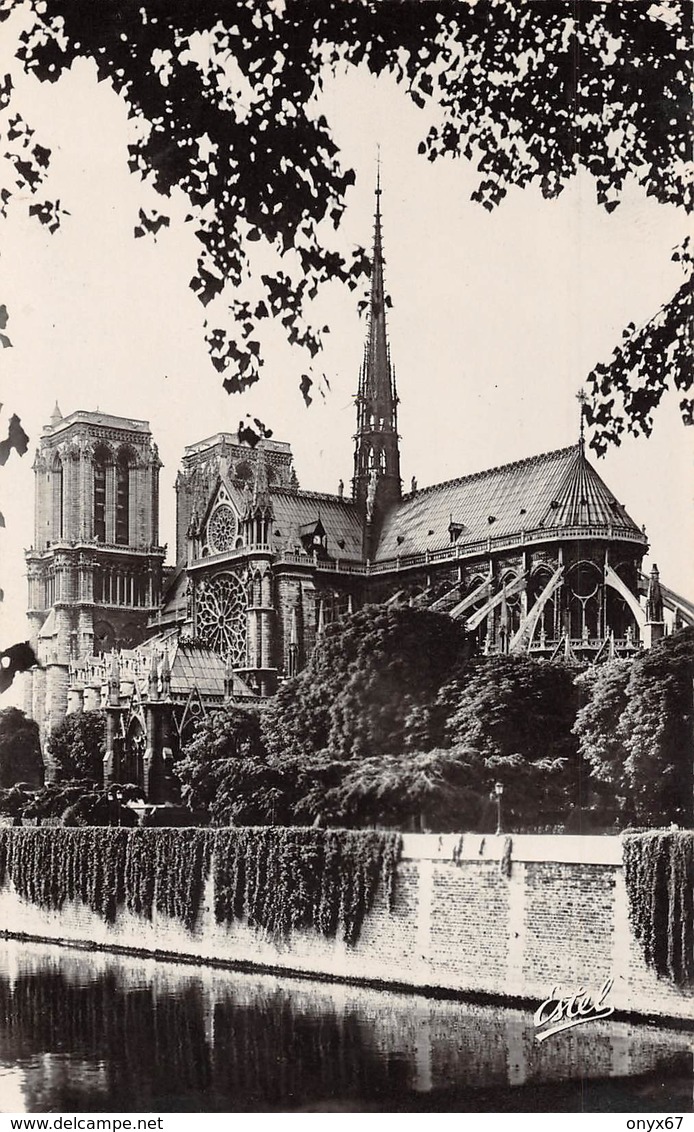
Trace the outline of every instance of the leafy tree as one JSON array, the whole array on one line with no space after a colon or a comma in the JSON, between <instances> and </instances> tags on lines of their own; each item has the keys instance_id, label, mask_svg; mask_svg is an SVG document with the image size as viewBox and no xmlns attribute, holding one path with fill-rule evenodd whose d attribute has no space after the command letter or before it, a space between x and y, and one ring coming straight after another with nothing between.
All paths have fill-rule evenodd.
<instances>
[{"instance_id":1,"label":"leafy tree","mask_svg":"<svg viewBox=\"0 0 694 1132\"><path fill-rule=\"evenodd\" d=\"M103 778L103 760L105 753L105 718L99 710L68 714L51 734L48 743L50 754L56 769L57 778L61 780L82 779L101 784Z\"/></svg>"},{"instance_id":2,"label":"leafy tree","mask_svg":"<svg viewBox=\"0 0 694 1132\"><path fill-rule=\"evenodd\" d=\"M437 832L458 831L475 827L484 808L483 769L477 752L457 747L373 757L358 760L347 768L344 777L326 801L342 813L347 824L366 825L383 823L401 828L431 829Z\"/></svg>"},{"instance_id":3,"label":"leafy tree","mask_svg":"<svg viewBox=\"0 0 694 1132\"><path fill-rule=\"evenodd\" d=\"M618 734L625 751L624 776L630 795L637 823L655 825L672 822L689 826L694 822L693 799L694 782L692 748L694 720L694 628L688 628L663 640L635 660L626 693L627 703L618 721Z\"/></svg>"},{"instance_id":4,"label":"leafy tree","mask_svg":"<svg viewBox=\"0 0 694 1132\"><path fill-rule=\"evenodd\" d=\"M14 818L18 818L22 817L27 806L33 798L33 792L28 792L26 788L14 786L13 787L0 789L0 813Z\"/></svg>"},{"instance_id":5,"label":"leafy tree","mask_svg":"<svg viewBox=\"0 0 694 1132\"><path fill-rule=\"evenodd\" d=\"M681 391L680 410L685 424L694 424L694 399L691 395L692 385L691 355L692 315L692 266L691 243L688 237L671 257L682 262L685 277L673 298L662 306L645 325L638 327L632 323L624 330L621 343L615 348L609 362L598 364L586 378L592 401L586 405L586 420L593 426L591 444L599 453L603 453L610 442L619 444L622 433L650 435L653 425L653 413L667 390L672 388Z\"/></svg>"},{"instance_id":6,"label":"leafy tree","mask_svg":"<svg viewBox=\"0 0 694 1132\"><path fill-rule=\"evenodd\" d=\"M257 327L264 319L279 315L290 340L316 357L322 333L306 321L306 306L326 279L342 279L353 287L368 268L362 248L348 261L331 242L328 228L339 226L352 173L343 169L327 121L315 113L314 99L331 69L362 65L375 75L390 73L425 114L420 151L429 161L452 155L472 161L481 177L472 197L488 209L497 206L510 188L538 184L546 197L557 196L581 166L594 177L598 201L611 211L631 176L661 202L692 208L686 168L690 152L690 69L692 5L674 0L660 6L645 0L607 4L589 0L556 0L520 5L513 0L368 2L346 4L313 0L260 6L253 0L169 4L154 0L135 5L103 3L95 20L92 0L25 0L31 18L17 55L40 80L55 81L78 57L94 60L99 80L110 80L140 129L130 148L131 170L151 182L165 200L175 187L186 193L201 252L191 285L203 303L239 283L250 262L249 249L258 240L275 249L282 265L261 275L262 299L249 303L231 293L228 302L239 329L207 323L207 343L228 390L242 389L258 379L261 363ZM686 285L646 329L627 328L627 346L592 375L594 442L599 449L627 428L649 431L652 411L668 383L681 390L683 415L691 417L691 377L685 359ZM6 80L0 92L10 118L8 158L14 175L2 198L4 206L34 193L30 211L53 232L66 210L44 196L42 186L51 155L12 106L12 81ZM153 235L170 217L141 211L134 235ZM300 384L308 400L313 378L304 373ZM647 348L647 365L634 357L641 344ZM6 4L0 16L7 19L14 5Z\"/></svg>"},{"instance_id":7,"label":"leafy tree","mask_svg":"<svg viewBox=\"0 0 694 1132\"><path fill-rule=\"evenodd\" d=\"M617 661L578 674L571 666L509 655L469 659L464 633L450 618L416 609L370 607L326 629L307 668L284 687L260 717L231 705L202 722L177 767L185 798L193 808L207 808L214 822L246 824L326 822L353 825L380 823L440 830L474 828L484 819L495 781L503 783L505 828L563 824L598 794L598 822L619 820L652 823L689 820L692 792L691 728L693 719L694 629L672 636L632 662Z\"/></svg>"},{"instance_id":8,"label":"leafy tree","mask_svg":"<svg viewBox=\"0 0 694 1132\"><path fill-rule=\"evenodd\" d=\"M431 711L438 689L451 671L468 653L468 641L459 624L444 616L410 608L388 609L370 607L326 628L308 665L295 679L287 682L261 715L230 705L201 722L176 767L185 800L193 808L206 808L215 823L258 824L356 820L357 809L336 790L352 764L361 765L362 757L381 752L398 756L425 743L432 728Z\"/></svg>"},{"instance_id":9,"label":"leafy tree","mask_svg":"<svg viewBox=\"0 0 694 1132\"><path fill-rule=\"evenodd\" d=\"M303 764L314 753L336 763L377 754L397 754L423 746L433 724L430 713L441 685L469 654L471 646L461 625L447 616L415 608L370 606L325 628L306 667L294 679L286 682L263 718L263 737L269 752L279 760Z\"/></svg>"},{"instance_id":10,"label":"leafy tree","mask_svg":"<svg viewBox=\"0 0 694 1132\"><path fill-rule=\"evenodd\" d=\"M692 824L694 779L692 752L694 657L694 629L688 628L670 636L629 662L617 661L586 673L579 680L580 690L587 699L578 714L574 730L582 752L604 797L611 791L617 800L620 821L639 825Z\"/></svg>"},{"instance_id":11,"label":"leafy tree","mask_svg":"<svg viewBox=\"0 0 694 1132\"><path fill-rule=\"evenodd\" d=\"M18 812L21 817L42 819L46 817L59 818L67 808L83 796L94 792L94 783L88 779L77 780L73 779L47 784L30 796L25 795L23 804Z\"/></svg>"},{"instance_id":12,"label":"leafy tree","mask_svg":"<svg viewBox=\"0 0 694 1132\"><path fill-rule=\"evenodd\" d=\"M121 803L115 800L110 789L95 790L91 779L63 781L47 784L39 790L30 794L10 791L5 792L5 797L0 799L0 811L16 816L41 820L45 818L61 818L62 824L71 826L96 825L113 825L132 826L136 824L137 818L133 810L123 803L143 799L139 788L127 784L121 787Z\"/></svg>"},{"instance_id":13,"label":"leafy tree","mask_svg":"<svg viewBox=\"0 0 694 1132\"><path fill-rule=\"evenodd\" d=\"M464 680L455 679L442 690L440 698L448 713L446 732L450 747L461 749L470 768L474 768L476 787L488 794L498 780L504 787L504 810L516 826L536 822L563 822L571 806L582 805L587 797L587 774L572 731L577 709L576 670L560 663L513 656L493 656L477 660Z\"/></svg>"},{"instance_id":14,"label":"leafy tree","mask_svg":"<svg viewBox=\"0 0 694 1132\"><path fill-rule=\"evenodd\" d=\"M176 774L181 784L181 794L187 805L193 810L206 810L216 824L264 824L268 822L282 822L288 815L288 789L280 773L268 764L261 738L260 719L257 711L229 704L198 722L193 738L185 746L182 757L176 764Z\"/></svg>"},{"instance_id":15,"label":"leafy tree","mask_svg":"<svg viewBox=\"0 0 694 1132\"><path fill-rule=\"evenodd\" d=\"M61 825L73 827L118 825L131 828L137 825L137 814L128 806L115 800L110 790L89 791L79 794L60 813ZM141 800L141 793L133 786L124 791L124 799Z\"/></svg>"},{"instance_id":16,"label":"leafy tree","mask_svg":"<svg viewBox=\"0 0 694 1132\"><path fill-rule=\"evenodd\" d=\"M578 740L580 753L589 767L594 785L600 797L603 810L615 817L620 816L629 823L633 817L628 799L629 789L625 774L626 753L619 729L619 722L628 702L628 687L633 667L632 661L616 659L602 665L590 667L577 678L577 687L584 702L578 712L573 730Z\"/></svg>"},{"instance_id":17,"label":"leafy tree","mask_svg":"<svg viewBox=\"0 0 694 1132\"><path fill-rule=\"evenodd\" d=\"M10 787L22 781L30 785L42 785L44 768L41 753L38 728L35 722L27 718L25 713L16 708L10 707L0 711L0 787Z\"/></svg>"}]
</instances>

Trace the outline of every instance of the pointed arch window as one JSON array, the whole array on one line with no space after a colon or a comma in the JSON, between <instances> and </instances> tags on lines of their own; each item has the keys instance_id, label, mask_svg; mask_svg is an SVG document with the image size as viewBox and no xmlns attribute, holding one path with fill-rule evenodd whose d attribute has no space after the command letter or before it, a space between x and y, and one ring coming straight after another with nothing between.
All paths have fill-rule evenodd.
<instances>
[{"instance_id":1,"label":"pointed arch window","mask_svg":"<svg viewBox=\"0 0 694 1132\"><path fill-rule=\"evenodd\" d=\"M99 448L94 452L93 465L93 485L94 489L93 508L93 522L94 536L97 542L106 543L106 469L109 462L109 456L106 449Z\"/></svg>"},{"instance_id":2,"label":"pointed arch window","mask_svg":"<svg viewBox=\"0 0 694 1132\"><path fill-rule=\"evenodd\" d=\"M63 467L59 456L55 457L51 474L52 488L52 535L53 541L62 539L64 532L64 504L63 481Z\"/></svg>"},{"instance_id":3,"label":"pointed arch window","mask_svg":"<svg viewBox=\"0 0 694 1132\"><path fill-rule=\"evenodd\" d=\"M115 540L117 545L127 545L129 541L130 470L130 463L127 452L121 451L116 462L115 503Z\"/></svg>"}]
</instances>

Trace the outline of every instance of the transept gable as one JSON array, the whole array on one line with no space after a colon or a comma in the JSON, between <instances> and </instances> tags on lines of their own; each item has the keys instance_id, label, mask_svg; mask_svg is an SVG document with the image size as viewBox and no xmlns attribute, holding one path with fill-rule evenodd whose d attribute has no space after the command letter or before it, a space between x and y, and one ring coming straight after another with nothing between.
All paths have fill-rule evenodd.
<instances>
[{"instance_id":1,"label":"transept gable","mask_svg":"<svg viewBox=\"0 0 694 1132\"><path fill-rule=\"evenodd\" d=\"M219 476L203 512L198 518L196 533L200 539L202 556L221 553L237 548L241 538L241 520L243 513L243 492L223 477Z\"/></svg>"}]
</instances>

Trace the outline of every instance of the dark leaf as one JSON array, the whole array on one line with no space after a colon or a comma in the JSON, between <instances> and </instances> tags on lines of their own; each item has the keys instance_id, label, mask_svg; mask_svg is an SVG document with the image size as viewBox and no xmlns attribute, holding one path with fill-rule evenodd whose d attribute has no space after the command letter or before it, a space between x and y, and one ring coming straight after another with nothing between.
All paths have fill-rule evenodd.
<instances>
[{"instance_id":1,"label":"dark leaf","mask_svg":"<svg viewBox=\"0 0 694 1132\"><path fill-rule=\"evenodd\" d=\"M14 645L4 651L0 651L0 693L6 691L11 685L16 675L29 669L38 663L37 658L27 641L23 643Z\"/></svg>"},{"instance_id":2,"label":"dark leaf","mask_svg":"<svg viewBox=\"0 0 694 1132\"><path fill-rule=\"evenodd\" d=\"M0 466L3 466L7 461L12 449L16 450L21 457L27 450L29 438L21 426L19 417L15 414L10 419L7 438L0 443Z\"/></svg>"}]
</instances>

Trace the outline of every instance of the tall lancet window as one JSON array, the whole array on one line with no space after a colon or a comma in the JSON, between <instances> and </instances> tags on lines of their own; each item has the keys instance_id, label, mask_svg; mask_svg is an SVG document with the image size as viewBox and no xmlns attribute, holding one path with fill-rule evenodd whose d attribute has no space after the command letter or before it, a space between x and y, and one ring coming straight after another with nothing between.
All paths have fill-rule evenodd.
<instances>
[{"instance_id":1,"label":"tall lancet window","mask_svg":"<svg viewBox=\"0 0 694 1132\"><path fill-rule=\"evenodd\" d=\"M52 534L53 542L62 539L64 532L63 478L63 469L60 457L56 455L51 472L52 498Z\"/></svg>"},{"instance_id":2,"label":"tall lancet window","mask_svg":"<svg viewBox=\"0 0 694 1132\"><path fill-rule=\"evenodd\" d=\"M116 487L115 540L118 545L127 545L129 541L129 491L130 487L129 480L130 472L128 455L126 451L121 451L118 456L116 467Z\"/></svg>"},{"instance_id":3,"label":"tall lancet window","mask_svg":"<svg viewBox=\"0 0 694 1132\"><path fill-rule=\"evenodd\" d=\"M109 460L107 450L98 448L95 452L93 461L94 493L93 516L94 536L97 542L106 543L106 470Z\"/></svg>"}]
</instances>

